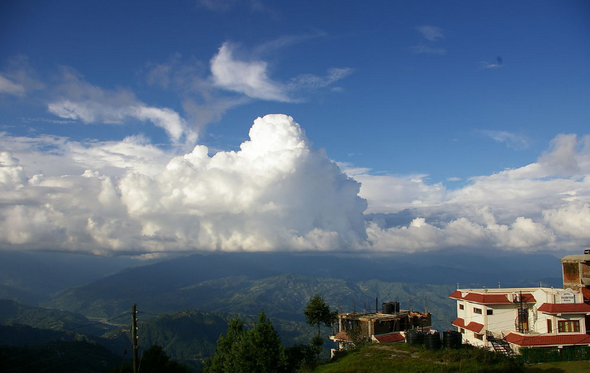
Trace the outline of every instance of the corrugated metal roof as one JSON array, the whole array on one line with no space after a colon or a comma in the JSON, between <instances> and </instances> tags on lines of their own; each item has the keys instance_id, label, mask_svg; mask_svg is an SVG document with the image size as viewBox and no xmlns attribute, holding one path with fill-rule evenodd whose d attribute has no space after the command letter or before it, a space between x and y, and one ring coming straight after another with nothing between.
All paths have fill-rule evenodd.
<instances>
[{"instance_id":1,"label":"corrugated metal roof","mask_svg":"<svg viewBox=\"0 0 590 373\"><path fill-rule=\"evenodd\" d=\"M380 343L387 343L400 342L405 340L405 338L402 334L398 333L389 333L391 334L374 335L375 339Z\"/></svg>"}]
</instances>

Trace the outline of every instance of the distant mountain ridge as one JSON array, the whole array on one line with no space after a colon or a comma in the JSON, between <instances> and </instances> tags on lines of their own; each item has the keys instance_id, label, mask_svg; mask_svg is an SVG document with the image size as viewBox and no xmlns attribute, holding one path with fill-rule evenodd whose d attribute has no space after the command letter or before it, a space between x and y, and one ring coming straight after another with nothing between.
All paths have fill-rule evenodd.
<instances>
[{"instance_id":1,"label":"distant mountain ridge","mask_svg":"<svg viewBox=\"0 0 590 373\"><path fill-rule=\"evenodd\" d=\"M48 307L68 310L95 317L112 317L127 311L134 302L147 311L160 314L189 309L257 314L262 308L270 316L300 321L306 301L315 293L321 294L332 307L344 311L375 309L375 297L380 301L399 300L404 308L422 310L426 307L435 314L435 324L446 329L454 317L454 303L447 297L458 286L499 286L538 286L538 281L558 283L559 279L553 276L560 274L559 259L548 255L515 255L509 258L478 255L459 255L453 256L432 253L415 256L372 257L344 256L249 253L230 254L198 254L125 270L90 283L63 291L43 305ZM527 262L527 266L518 264Z\"/></svg>"}]
</instances>

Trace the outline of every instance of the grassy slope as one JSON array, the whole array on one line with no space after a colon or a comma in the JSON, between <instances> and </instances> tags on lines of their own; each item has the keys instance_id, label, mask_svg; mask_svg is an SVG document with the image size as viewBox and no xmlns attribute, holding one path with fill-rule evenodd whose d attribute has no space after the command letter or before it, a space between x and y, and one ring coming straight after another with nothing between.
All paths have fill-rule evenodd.
<instances>
[{"instance_id":1,"label":"grassy slope","mask_svg":"<svg viewBox=\"0 0 590 373\"><path fill-rule=\"evenodd\" d=\"M525 367L524 372L527 373L586 373L590 372L590 361L573 361L571 362L559 362L536 364Z\"/></svg>"},{"instance_id":2,"label":"grassy slope","mask_svg":"<svg viewBox=\"0 0 590 373\"><path fill-rule=\"evenodd\" d=\"M522 372L522 368L509 358L483 350L467 347L457 350L444 349L439 351L432 351L404 344L370 344L347 354L333 362L320 366L312 372L317 373L387 373L402 372L406 373L419 372L425 373L430 372L501 372Z\"/></svg>"},{"instance_id":3,"label":"grassy slope","mask_svg":"<svg viewBox=\"0 0 590 373\"><path fill-rule=\"evenodd\" d=\"M423 373L434 372L512 372L535 373L590 373L590 361L578 361L535 364L522 367L513 361L502 356L486 351L466 346L459 350L451 350L445 349L438 351L432 351L404 344L371 344L350 352L338 359L318 367L312 373L387 373L402 372L406 373L419 372Z\"/></svg>"}]
</instances>

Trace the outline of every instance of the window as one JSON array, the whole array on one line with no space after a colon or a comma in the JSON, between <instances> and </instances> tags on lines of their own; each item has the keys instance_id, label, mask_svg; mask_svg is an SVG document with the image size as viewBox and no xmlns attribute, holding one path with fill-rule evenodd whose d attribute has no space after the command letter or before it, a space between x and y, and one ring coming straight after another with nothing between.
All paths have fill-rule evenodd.
<instances>
[{"instance_id":1,"label":"window","mask_svg":"<svg viewBox=\"0 0 590 373\"><path fill-rule=\"evenodd\" d=\"M463 334L465 334L465 329L464 328L460 328L460 332Z\"/></svg>"},{"instance_id":2,"label":"window","mask_svg":"<svg viewBox=\"0 0 590 373\"><path fill-rule=\"evenodd\" d=\"M487 309L487 315L493 315L493 309Z\"/></svg>"},{"instance_id":3,"label":"window","mask_svg":"<svg viewBox=\"0 0 590 373\"><path fill-rule=\"evenodd\" d=\"M483 342L483 334L474 333L474 337L479 340L482 340Z\"/></svg>"},{"instance_id":4,"label":"window","mask_svg":"<svg viewBox=\"0 0 590 373\"><path fill-rule=\"evenodd\" d=\"M459 304L459 308L460 310L464 310L464 305L463 304Z\"/></svg>"},{"instance_id":5,"label":"window","mask_svg":"<svg viewBox=\"0 0 590 373\"><path fill-rule=\"evenodd\" d=\"M553 320L549 319L547 321L547 332L549 333L553 333L552 325L552 321Z\"/></svg>"},{"instance_id":6,"label":"window","mask_svg":"<svg viewBox=\"0 0 590 373\"><path fill-rule=\"evenodd\" d=\"M580 330L579 320L570 320L566 321L558 321L558 329L559 333L564 333L579 332Z\"/></svg>"},{"instance_id":7,"label":"window","mask_svg":"<svg viewBox=\"0 0 590 373\"><path fill-rule=\"evenodd\" d=\"M482 309L478 308L473 308L473 312L477 314L482 314Z\"/></svg>"}]
</instances>

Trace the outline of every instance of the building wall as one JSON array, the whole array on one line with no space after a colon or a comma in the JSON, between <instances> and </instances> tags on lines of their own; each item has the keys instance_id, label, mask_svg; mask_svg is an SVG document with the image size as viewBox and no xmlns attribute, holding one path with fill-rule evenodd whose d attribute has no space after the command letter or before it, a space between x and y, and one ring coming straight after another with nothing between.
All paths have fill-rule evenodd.
<instances>
[{"instance_id":1,"label":"building wall","mask_svg":"<svg viewBox=\"0 0 590 373\"><path fill-rule=\"evenodd\" d=\"M500 334L505 331L515 329L516 320L518 315L517 311L517 307L512 304L502 304L500 305L489 305L485 307L486 311L486 316L484 324L489 331ZM487 315L487 311L491 311L493 313L491 315Z\"/></svg>"},{"instance_id":2,"label":"building wall","mask_svg":"<svg viewBox=\"0 0 590 373\"><path fill-rule=\"evenodd\" d=\"M508 333L518 331L518 309L522 304L518 302L495 304L482 304L465 300L457 300L457 317L463 319L466 327L473 321L484 326L479 333L463 328L457 328L463 335L464 342L479 347L491 347L487 341L487 332L491 332L497 338L504 338ZM532 293L537 303L523 303L522 307L528 310L527 326L526 333L541 334L565 334L590 332L590 325L586 325L586 315L566 314L561 315L549 314L537 310L545 303L561 303L565 297L571 297L571 293L562 289L538 288L536 289L522 289L523 292ZM519 294L521 289L474 289L466 290L461 294L474 293L488 294L495 293L501 293L508 294L508 300L519 299L513 294ZM581 303L583 299L578 292L573 298L574 303Z\"/></svg>"}]
</instances>

